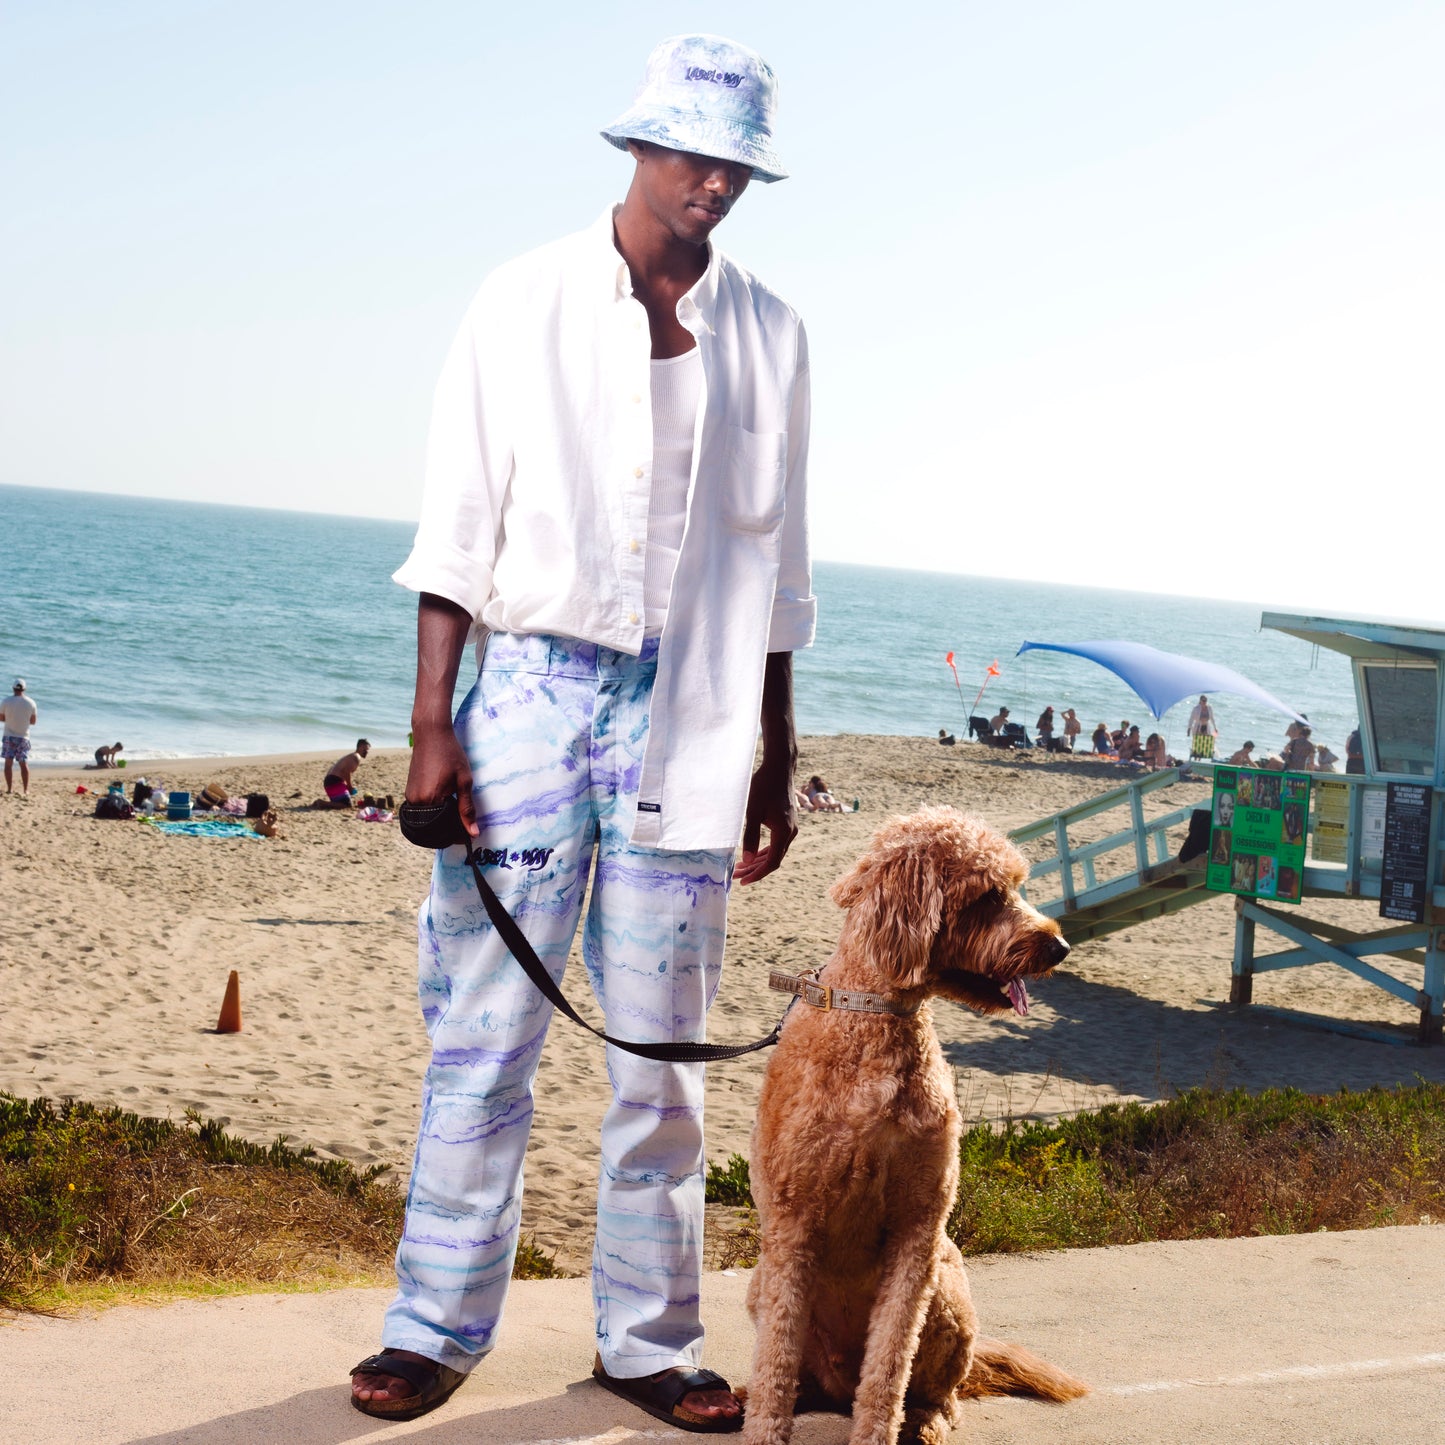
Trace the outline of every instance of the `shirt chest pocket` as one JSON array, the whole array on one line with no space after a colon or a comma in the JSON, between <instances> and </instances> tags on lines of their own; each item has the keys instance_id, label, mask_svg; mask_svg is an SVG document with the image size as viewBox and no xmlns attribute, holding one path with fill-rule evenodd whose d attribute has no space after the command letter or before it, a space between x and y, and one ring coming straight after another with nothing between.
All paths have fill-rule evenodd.
<instances>
[{"instance_id":1,"label":"shirt chest pocket","mask_svg":"<svg viewBox=\"0 0 1445 1445\"><path fill-rule=\"evenodd\" d=\"M729 426L726 439L726 455L720 505L723 520L730 526L741 531L768 533L779 529L784 515L784 485L786 468L787 436L786 432L753 432L737 426Z\"/></svg>"}]
</instances>

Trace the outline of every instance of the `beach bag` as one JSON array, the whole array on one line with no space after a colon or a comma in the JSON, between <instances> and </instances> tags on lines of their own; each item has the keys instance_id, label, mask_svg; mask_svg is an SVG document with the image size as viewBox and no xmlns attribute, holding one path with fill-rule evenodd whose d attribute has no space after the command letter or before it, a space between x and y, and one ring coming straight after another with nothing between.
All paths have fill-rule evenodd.
<instances>
[{"instance_id":1,"label":"beach bag","mask_svg":"<svg viewBox=\"0 0 1445 1445\"><path fill-rule=\"evenodd\" d=\"M101 819L122 820L132 820L135 814L134 806L119 793L108 793L97 800L94 816Z\"/></svg>"},{"instance_id":2,"label":"beach bag","mask_svg":"<svg viewBox=\"0 0 1445 1445\"><path fill-rule=\"evenodd\" d=\"M152 794L153 790L143 778L136 782L133 788L131 801L134 807L138 808L142 806Z\"/></svg>"},{"instance_id":3,"label":"beach bag","mask_svg":"<svg viewBox=\"0 0 1445 1445\"><path fill-rule=\"evenodd\" d=\"M261 793L251 793L247 795L246 802L245 816L249 819L253 819L263 817L270 807L269 796Z\"/></svg>"}]
</instances>

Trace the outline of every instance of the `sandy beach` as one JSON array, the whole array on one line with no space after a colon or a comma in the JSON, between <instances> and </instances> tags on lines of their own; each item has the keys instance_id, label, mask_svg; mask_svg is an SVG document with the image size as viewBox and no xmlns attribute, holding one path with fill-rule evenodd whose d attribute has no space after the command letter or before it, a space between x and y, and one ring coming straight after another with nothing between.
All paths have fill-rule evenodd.
<instances>
[{"instance_id":1,"label":"sandy beach","mask_svg":"<svg viewBox=\"0 0 1445 1445\"><path fill-rule=\"evenodd\" d=\"M0 1089L23 1095L70 1095L176 1119L193 1108L262 1143L280 1134L350 1160L408 1169L428 1044L415 1003L415 910L428 885L429 859L390 826L308 808L340 746L327 754L154 763L134 759L120 775L36 768L28 800L0 794L0 845L8 926L0 946ZM1074 951L1063 971L1036 986L1030 1017L990 1021L941 1005L937 1021L968 1118L1051 1116L1119 1099L1152 1098L1204 1081L1253 1089L1288 1083L1313 1092L1445 1077L1445 1052L1359 1041L1227 1010L1232 900L1222 897ZM727 971L709 1035L732 1043L765 1034L783 1005L765 986L769 966L806 967L827 957L839 923L827 890L884 816L936 801L964 807L1007 830L1117 785L1122 778L1095 762L996 754L971 744L945 749L926 739L846 736L802 739L800 774L822 773L859 812L808 816L782 872L733 896ZM607 1089L601 1044L562 1020L547 1040L528 1160L523 1228L577 1269L590 1251L596 1131ZM255 841L170 837L138 824L94 820L93 800L74 789L142 775L196 791L213 779L231 792L265 791L280 814L284 837ZM1374 1024L1413 1025L1410 1009L1334 968L1260 976L1254 999ZM708 1159L745 1151L765 1054L709 1068ZM402 795L407 754L374 752L356 779L364 792ZM239 1035L212 1034L229 970L240 972L244 1028ZM1308 902L1306 913L1369 928L1373 904ZM1205 785L1180 782L1161 794L1170 809L1203 800ZM581 968L569 968L566 991L583 1012L595 1017Z\"/></svg>"}]
</instances>

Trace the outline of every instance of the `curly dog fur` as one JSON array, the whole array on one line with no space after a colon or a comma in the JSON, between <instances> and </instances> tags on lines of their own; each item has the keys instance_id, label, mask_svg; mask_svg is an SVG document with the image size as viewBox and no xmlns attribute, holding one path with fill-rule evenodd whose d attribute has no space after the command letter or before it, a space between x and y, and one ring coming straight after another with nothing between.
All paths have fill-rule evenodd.
<instances>
[{"instance_id":1,"label":"curly dog fur","mask_svg":"<svg viewBox=\"0 0 1445 1445\"><path fill-rule=\"evenodd\" d=\"M1069 951L1057 926L1018 895L1028 867L1016 848L978 819L937 806L880 827L869 850L834 887L832 896L847 912L838 948L820 975L832 987L882 993L920 1008L906 1017L794 1007L765 1076L751 1148L751 1180L762 1229L762 1252L747 1295L758 1338L744 1429L744 1445L787 1445L795 1410L826 1409L853 1413L852 1445L891 1445L900 1438L942 1445L967 1396L1019 1392L1061 1402L1087 1392L1087 1386L1018 1347L979 1338L962 1257L944 1229L958 1186L960 1117L927 1000L941 995L988 1014L1026 1005L1026 992L1010 982L1049 972Z\"/></svg>"}]
</instances>

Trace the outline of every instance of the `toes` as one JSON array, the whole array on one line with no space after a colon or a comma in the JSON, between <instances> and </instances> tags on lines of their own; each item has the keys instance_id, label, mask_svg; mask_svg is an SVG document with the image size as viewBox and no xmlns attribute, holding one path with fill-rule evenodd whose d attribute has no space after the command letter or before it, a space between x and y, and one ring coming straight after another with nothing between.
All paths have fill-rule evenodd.
<instances>
[{"instance_id":1,"label":"toes","mask_svg":"<svg viewBox=\"0 0 1445 1445\"><path fill-rule=\"evenodd\" d=\"M709 1418L726 1418L738 1415L742 1409L739 1402L730 1392L723 1390L692 1391L683 1397L682 1405L692 1413Z\"/></svg>"}]
</instances>

